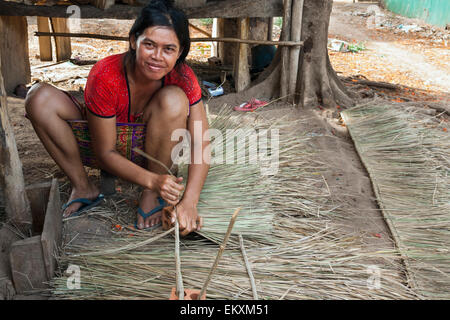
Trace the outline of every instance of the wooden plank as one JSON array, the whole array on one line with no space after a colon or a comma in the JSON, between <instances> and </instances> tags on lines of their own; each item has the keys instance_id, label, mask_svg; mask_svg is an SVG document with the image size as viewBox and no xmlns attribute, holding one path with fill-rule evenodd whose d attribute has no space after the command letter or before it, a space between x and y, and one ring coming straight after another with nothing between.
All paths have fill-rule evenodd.
<instances>
[{"instance_id":1,"label":"wooden plank","mask_svg":"<svg viewBox=\"0 0 450 320\"><path fill-rule=\"evenodd\" d=\"M203 6L195 8L183 8L186 14L189 19L198 18L232 18L255 17L271 17L282 16L283 11L282 0L254 0L250 1L234 0L228 0L226 1L209 1ZM71 15L66 12L67 6L35 6L0 0L0 11L3 16L32 16L55 17L63 17L67 18ZM90 5L80 5L83 19L104 19L108 18L113 19L135 19L140 13L142 6L132 6L120 4L116 4L105 11Z\"/></svg>"},{"instance_id":2,"label":"wooden plank","mask_svg":"<svg viewBox=\"0 0 450 320\"><path fill-rule=\"evenodd\" d=\"M15 294L15 290L12 281L11 269L10 260L10 250L11 244L21 239L17 234L16 234L9 228L7 226L3 226L0 230L0 300L8 300L12 299Z\"/></svg>"},{"instance_id":3,"label":"wooden plank","mask_svg":"<svg viewBox=\"0 0 450 320\"><path fill-rule=\"evenodd\" d=\"M61 206L59 188L57 179L53 179L48 200L47 210L45 216L45 221L43 231L41 236L41 240L43 256L48 280L53 277L56 266L56 257L61 244L62 234L62 223Z\"/></svg>"},{"instance_id":4,"label":"wooden plank","mask_svg":"<svg viewBox=\"0 0 450 320\"><path fill-rule=\"evenodd\" d=\"M14 17L0 16L0 51L2 52L1 65L3 66L1 71L4 81L4 85L7 93L12 93L17 85L22 84L28 84L31 80L31 74L29 60L28 42L27 21L25 17Z\"/></svg>"},{"instance_id":5,"label":"wooden plank","mask_svg":"<svg viewBox=\"0 0 450 320\"><path fill-rule=\"evenodd\" d=\"M248 88L250 84L250 75L248 63L248 44L241 43L235 53L234 74L235 88L238 93ZM249 18L244 18L238 20L238 37L242 39L248 39L249 23Z\"/></svg>"},{"instance_id":6,"label":"wooden plank","mask_svg":"<svg viewBox=\"0 0 450 320\"><path fill-rule=\"evenodd\" d=\"M41 240L41 236L36 236L17 241L11 245L10 257L12 277L16 292L20 294L38 288L46 288L47 286L44 282L48 281L42 249Z\"/></svg>"},{"instance_id":7,"label":"wooden plank","mask_svg":"<svg viewBox=\"0 0 450 320\"><path fill-rule=\"evenodd\" d=\"M71 58L71 43L69 37L55 37L56 51L56 57L57 61L67 60ZM51 22L52 28L54 32L69 33L69 29L67 19L63 18L50 18Z\"/></svg>"},{"instance_id":8,"label":"wooden plank","mask_svg":"<svg viewBox=\"0 0 450 320\"><path fill-rule=\"evenodd\" d=\"M44 37L39 37L40 61L52 61L52 48L51 39L48 35L48 37L42 36ZM50 32L49 21L48 17L37 17L37 20L38 32Z\"/></svg>"},{"instance_id":9,"label":"wooden plank","mask_svg":"<svg viewBox=\"0 0 450 320\"><path fill-rule=\"evenodd\" d=\"M51 182L45 182L27 186L26 189L27 196L29 200L32 214L33 235L38 235L42 234L48 202L51 186Z\"/></svg>"},{"instance_id":10,"label":"wooden plank","mask_svg":"<svg viewBox=\"0 0 450 320\"><path fill-rule=\"evenodd\" d=\"M30 206L25 191L25 186L22 169L22 164L19 157L12 127L9 120L6 95L2 75L2 57L3 51L0 50L0 180L1 188L4 192L5 208L6 214L11 221L24 231L28 231L31 227L32 220Z\"/></svg>"}]
</instances>

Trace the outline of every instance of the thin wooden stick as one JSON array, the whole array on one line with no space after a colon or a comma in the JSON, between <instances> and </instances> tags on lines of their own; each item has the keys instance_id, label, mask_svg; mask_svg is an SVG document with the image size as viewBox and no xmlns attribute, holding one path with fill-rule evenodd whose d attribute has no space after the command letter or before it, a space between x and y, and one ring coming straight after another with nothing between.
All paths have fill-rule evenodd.
<instances>
[{"instance_id":1,"label":"thin wooden stick","mask_svg":"<svg viewBox=\"0 0 450 320\"><path fill-rule=\"evenodd\" d=\"M175 176L172 172L165 164L154 158L149 155L136 147L131 150L133 151L148 159L149 160L153 161L157 163L163 167L163 168L167 170L167 171L171 176L175 177Z\"/></svg>"},{"instance_id":2,"label":"thin wooden stick","mask_svg":"<svg viewBox=\"0 0 450 320\"><path fill-rule=\"evenodd\" d=\"M208 37L212 37L212 35L206 31L190 23L189 24L190 28L191 27L195 30L207 36Z\"/></svg>"},{"instance_id":3,"label":"thin wooden stick","mask_svg":"<svg viewBox=\"0 0 450 320\"><path fill-rule=\"evenodd\" d=\"M132 244L118 248L110 249L102 251L98 251L83 253L71 255L74 257L81 256L95 256L100 255L113 254L125 251L136 249L143 246L147 245L157 240L162 238L167 235L173 231L174 231L174 227L165 232L158 235L152 238L143 241L138 243Z\"/></svg>"},{"instance_id":4,"label":"thin wooden stick","mask_svg":"<svg viewBox=\"0 0 450 320\"><path fill-rule=\"evenodd\" d=\"M239 238L241 250L246 268L250 279L252 290L254 300L259 300L256 288L256 286L253 274L247 257L244 244L242 235L240 234L239 233Z\"/></svg>"},{"instance_id":5,"label":"thin wooden stick","mask_svg":"<svg viewBox=\"0 0 450 320\"><path fill-rule=\"evenodd\" d=\"M237 43L256 44L268 45L289 46L298 47L303 46L304 42L300 41L278 41L256 40L248 39L228 38L224 38L208 37L206 38L191 38L191 42L210 42L214 41L221 42ZM35 32L34 36L56 36L61 37L84 38L89 38L105 40L130 41L128 37L114 36L97 34L79 33L67 33L45 32Z\"/></svg>"},{"instance_id":6,"label":"thin wooden stick","mask_svg":"<svg viewBox=\"0 0 450 320\"><path fill-rule=\"evenodd\" d=\"M213 274L215 271L217 267L221 257L224 251L234 225L236 219L239 212L240 212L241 208L238 208L234 213L231 218L228 228L223 241L220 247L213 265L205 282L198 297L198 300L202 299L201 298L205 293Z\"/></svg>"},{"instance_id":7,"label":"thin wooden stick","mask_svg":"<svg viewBox=\"0 0 450 320\"><path fill-rule=\"evenodd\" d=\"M176 274L176 293L178 297L179 300L184 300L184 289L182 276L181 269L180 246L179 243L180 243L179 236L179 228L178 217L175 222L175 252Z\"/></svg>"}]
</instances>

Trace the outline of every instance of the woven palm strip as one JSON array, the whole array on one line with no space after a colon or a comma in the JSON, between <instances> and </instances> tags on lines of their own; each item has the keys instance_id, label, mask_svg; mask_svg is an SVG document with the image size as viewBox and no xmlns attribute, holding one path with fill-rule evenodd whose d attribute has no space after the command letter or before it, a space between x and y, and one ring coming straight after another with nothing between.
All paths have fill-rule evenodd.
<instances>
[{"instance_id":1,"label":"woven palm strip","mask_svg":"<svg viewBox=\"0 0 450 320\"><path fill-rule=\"evenodd\" d=\"M450 179L449 175L450 141L448 134L436 119L419 112L410 111L391 105L382 105L364 105L343 112L343 117L362 161L369 173L378 202L387 223L390 228L407 269L409 286L425 298L438 299L450 299Z\"/></svg>"}]
</instances>

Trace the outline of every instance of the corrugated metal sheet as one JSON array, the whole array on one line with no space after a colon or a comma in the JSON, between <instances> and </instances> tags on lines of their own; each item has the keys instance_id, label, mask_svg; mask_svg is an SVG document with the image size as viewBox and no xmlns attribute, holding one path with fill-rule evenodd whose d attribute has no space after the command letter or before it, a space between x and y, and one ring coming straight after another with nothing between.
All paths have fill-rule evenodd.
<instances>
[{"instance_id":1,"label":"corrugated metal sheet","mask_svg":"<svg viewBox=\"0 0 450 320\"><path fill-rule=\"evenodd\" d=\"M383 0L384 3L387 9L398 14L411 18L418 18L423 20L428 23L441 27L446 27L446 25L450 24L450 0Z\"/></svg>"}]
</instances>

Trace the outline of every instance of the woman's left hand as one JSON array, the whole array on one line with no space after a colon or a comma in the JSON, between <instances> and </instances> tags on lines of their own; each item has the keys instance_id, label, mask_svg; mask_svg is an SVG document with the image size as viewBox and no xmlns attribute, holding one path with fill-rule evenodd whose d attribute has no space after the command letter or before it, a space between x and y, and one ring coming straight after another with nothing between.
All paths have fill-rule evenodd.
<instances>
[{"instance_id":1,"label":"woman's left hand","mask_svg":"<svg viewBox=\"0 0 450 320\"><path fill-rule=\"evenodd\" d=\"M185 236L194 231L199 231L203 225L203 221L202 217L198 215L197 207L194 203L187 201L181 200L174 211L174 207L168 207L164 208L163 215L163 225L164 229L169 229L174 226L176 217L178 216L180 235Z\"/></svg>"}]
</instances>

